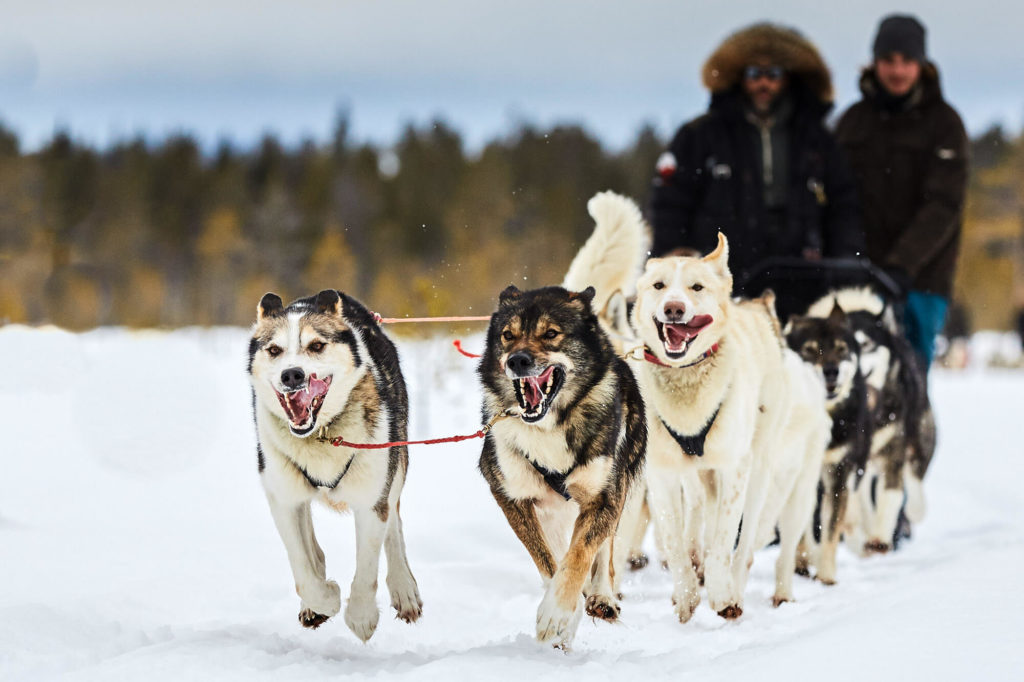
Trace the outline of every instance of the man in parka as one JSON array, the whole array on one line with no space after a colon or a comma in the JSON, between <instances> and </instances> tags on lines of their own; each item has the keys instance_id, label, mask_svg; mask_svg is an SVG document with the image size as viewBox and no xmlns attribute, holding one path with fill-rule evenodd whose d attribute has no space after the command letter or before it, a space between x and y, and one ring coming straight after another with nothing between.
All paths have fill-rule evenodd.
<instances>
[{"instance_id":1,"label":"man in parka","mask_svg":"<svg viewBox=\"0 0 1024 682\"><path fill-rule=\"evenodd\" d=\"M703 66L703 82L712 94L708 112L682 126L659 161L653 185L650 214L654 235L652 256L659 256L682 249L708 253L716 244L719 229L730 241L730 264L739 293L745 280L767 257L782 256L810 258L860 256L864 249L853 178L834 139L822 121L832 106L831 74L816 48L795 30L763 22L738 31L724 40Z\"/></svg>"},{"instance_id":2,"label":"man in parka","mask_svg":"<svg viewBox=\"0 0 1024 682\"><path fill-rule=\"evenodd\" d=\"M843 114L837 128L837 136L854 171L860 195L868 257L902 283L906 291L905 322L908 339L929 366L933 357L935 336L941 331L949 302L959 245L967 179L967 135L958 113L943 100L937 68L926 58L924 26L913 16L891 15L881 21L873 45L874 63L863 72L859 83L863 97Z\"/></svg>"}]
</instances>

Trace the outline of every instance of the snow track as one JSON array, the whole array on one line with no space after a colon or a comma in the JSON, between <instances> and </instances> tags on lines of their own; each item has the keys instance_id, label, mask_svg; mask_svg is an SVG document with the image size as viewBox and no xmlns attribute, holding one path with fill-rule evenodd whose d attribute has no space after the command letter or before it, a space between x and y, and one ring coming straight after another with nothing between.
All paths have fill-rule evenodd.
<instances>
[{"instance_id":1,"label":"snow track","mask_svg":"<svg viewBox=\"0 0 1024 682\"><path fill-rule=\"evenodd\" d=\"M479 442L413 448L402 508L410 563L424 599L424 617L412 627L394 619L381 579L381 624L368 645L362 645L337 617L314 632L301 629L289 567L260 488L244 363L247 331L236 329L143 333L104 329L84 335L11 327L0 329L0 415L0 679L416 679L631 679L770 680L819 675L825 680L904 679L1020 679L1024 594L1018 575L1024 562L1022 371L934 372L932 394L940 430L937 456L925 484L929 515L897 554L860 560L841 547L838 585L828 588L799 577L795 583L797 602L772 609L774 549L758 552L740 621L723 622L703 602L689 625L678 625L669 604L670 579L653 552L649 568L626 576L621 624L583 622L568 656L535 643L534 617L543 592L535 567L503 518L476 469ZM411 397L413 439L468 433L477 429L480 408L473 362L452 351L449 339L399 343ZM355 565L352 518L317 509L313 512L330 575L346 590ZM483 338L471 337L465 347L475 351Z\"/></svg>"}]
</instances>

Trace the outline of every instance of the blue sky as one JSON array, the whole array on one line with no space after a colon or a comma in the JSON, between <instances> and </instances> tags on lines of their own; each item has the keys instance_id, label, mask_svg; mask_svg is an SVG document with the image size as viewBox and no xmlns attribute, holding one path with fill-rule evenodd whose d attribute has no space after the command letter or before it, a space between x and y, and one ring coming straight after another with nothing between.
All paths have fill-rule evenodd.
<instances>
[{"instance_id":1,"label":"blue sky","mask_svg":"<svg viewBox=\"0 0 1024 682\"><path fill-rule=\"evenodd\" d=\"M329 136L339 107L350 110L354 137L387 144L409 120L420 124L441 116L463 132L470 148L509 130L518 123L580 122L613 148L629 143L642 123L653 123L664 135L705 108L708 98L699 83L699 66L722 38L742 26L764 18L797 27L818 45L833 71L839 109L855 100L857 70L868 62L871 39L879 17L893 11L916 13L928 27L928 51L940 66L947 97L959 110L973 133L999 121L1016 133L1024 120L1024 94L1019 81L1024 65L1019 29L1024 23L1024 6L990 0L893 4L872 0L839 4L799 1L707 3L658 0L615 3L582 1L491 3L470 0L314 2L134 2L102 0L87 3L3 0L5 21L0 26L0 120L18 132L29 151L46 141L59 126L85 141L102 145L141 133L154 140L184 130L210 147L223 137L245 147L270 131L289 143Z\"/></svg>"}]
</instances>

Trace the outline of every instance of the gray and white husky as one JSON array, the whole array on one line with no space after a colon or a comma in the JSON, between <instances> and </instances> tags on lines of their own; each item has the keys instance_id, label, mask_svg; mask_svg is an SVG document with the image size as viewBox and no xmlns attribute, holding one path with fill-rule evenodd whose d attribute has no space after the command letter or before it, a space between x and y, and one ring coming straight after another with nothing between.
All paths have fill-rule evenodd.
<instances>
[{"instance_id":1,"label":"gray and white husky","mask_svg":"<svg viewBox=\"0 0 1024 682\"><path fill-rule=\"evenodd\" d=\"M417 585L408 565L399 513L399 500L409 462L406 446L369 450L333 446L331 440L339 438L352 443L380 443L406 440L408 399L395 348L366 309L354 299L338 291L325 290L314 296L297 300L285 307L278 296L269 292L260 301L250 343L248 364L258 442L258 465L271 513L286 549L300 603L299 620L304 627L315 628L340 611L340 586L326 576L325 557L313 531L310 504L315 499L339 511L352 509L356 527L356 568L345 616L346 625L364 642L373 635L380 615L375 601L381 545L387 554L387 584L397 616L408 623L420 618L422 607Z\"/></svg>"}]
</instances>

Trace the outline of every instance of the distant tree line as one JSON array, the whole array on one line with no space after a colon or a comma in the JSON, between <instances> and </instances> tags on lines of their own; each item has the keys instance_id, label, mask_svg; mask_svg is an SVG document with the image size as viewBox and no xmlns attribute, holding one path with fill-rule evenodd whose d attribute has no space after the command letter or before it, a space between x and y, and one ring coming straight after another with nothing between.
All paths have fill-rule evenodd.
<instances>
[{"instance_id":1,"label":"distant tree line","mask_svg":"<svg viewBox=\"0 0 1024 682\"><path fill-rule=\"evenodd\" d=\"M545 130L526 125L470 154L458 133L442 121L406 128L393 147L381 148L352 141L346 116L340 116L329 144L304 143L291 150L269 135L254 149L240 150L226 144L205 155L196 140L183 134L152 145L138 138L101 151L82 144L63 131L36 153L21 153L16 135L0 126L0 321L37 324L51 322L73 330L108 324L136 327L249 324L261 294L273 290L288 299L331 287L347 291L386 316L488 313L501 289L513 282L526 287L557 283L592 226L584 204L598 190L613 189L645 203L655 160L666 143L650 128L643 128L628 149L612 153L579 126L560 126ZM971 187L977 221L985 225L1011 214L1019 240L1021 214L1022 144L995 128L975 141L976 175ZM1009 308L1004 285L1001 307Z\"/></svg>"}]
</instances>

